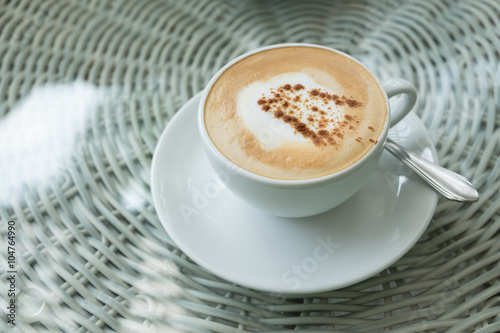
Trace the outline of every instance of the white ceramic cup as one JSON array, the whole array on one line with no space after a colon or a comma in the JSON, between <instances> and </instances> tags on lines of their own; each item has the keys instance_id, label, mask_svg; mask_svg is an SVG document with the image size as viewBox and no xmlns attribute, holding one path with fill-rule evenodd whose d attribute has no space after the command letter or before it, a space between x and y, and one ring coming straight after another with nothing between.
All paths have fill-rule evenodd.
<instances>
[{"instance_id":1,"label":"white ceramic cup","mask_svg":"<svg viewBox=\"0 0 500 333\"><path fill-rule=\"evenodd\" d=\"M250 55L274 48L297 46L317 47L335 52L351 59L364 67L360 62L345 53L329 48L317 45L296 43L288 43L269 46L257 49L237 57L219 70L209 82L202 95L198 112L198 125L205 151L210 162L221 181L236 195L254 207L270 214L285 217L304 217L323 213L337 206L345 201L358 191L376 167L384 148L389 128L405 117L415 104L417 97L417 91L408 81L401 79L392 79L381 83L372 75L385 93L387 107L389 111L382 131L376 143L369 152L356 162L350 166L337 172L316 178L297 180L290 180L270 178L249 171L238 166L223 155L213 143L210 138L205 127L204 116L205 101L214 83L226 69ZM389 104L389 98L396 97Z\"/></svg>"}]
</instances>

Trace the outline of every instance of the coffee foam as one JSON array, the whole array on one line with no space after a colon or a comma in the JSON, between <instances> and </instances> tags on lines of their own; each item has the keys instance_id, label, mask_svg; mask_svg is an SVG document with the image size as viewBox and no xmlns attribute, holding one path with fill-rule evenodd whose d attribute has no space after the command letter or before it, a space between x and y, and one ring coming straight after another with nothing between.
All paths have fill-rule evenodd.
<instances>
[{"instance_id":1,"label":"coffee foam","mask_svg":"<svg viewBox=\"0 0 500 333\"><path fill-rule=\"evenodd\" d=\"M382 130L387 114L385 98L376 81L363 67L351 59L328 50L308 47L288 47L269 50L248 57L228 68L214 84L205 104L205 124L209 135L216 147L228 158L245 169L267 177L285 179L303 179L319 177L343 169L361 158L375 143Z\"/></svg>"},{"instance_id":2,"label":"coffee foam","mask_svg":"<svg viewBox=\"0 0 500 333\"><path fill-rule=\"evenodd\" d=\"M332 77L328 88L315 81L313 77L306 73L290 72L277 75L264 82L260 81L253 82L242 89L237 97L237 114L243 121L247 130L256 136L261 146L268 150L278 149L284 142L292 141L297 142L303 142L310 140L317 145L336 144L335 138L338 138L347 116L349 121L355 119L348 115L349 108L359 106L360 102L353 99L346 99L341 85Z\"/></svg>"}]
</instances>

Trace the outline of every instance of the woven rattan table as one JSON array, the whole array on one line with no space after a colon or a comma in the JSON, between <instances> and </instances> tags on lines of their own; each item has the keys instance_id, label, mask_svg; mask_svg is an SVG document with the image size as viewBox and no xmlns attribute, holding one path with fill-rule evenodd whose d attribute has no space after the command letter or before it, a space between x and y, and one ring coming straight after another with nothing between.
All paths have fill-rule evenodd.
<instances>
[{"instance_id":1,"label":"woven rattan table","mask_svg":"<svg viewBox=\"0 0 500 333\"><path fill-rule=\"evenodd\" d=\"M266 1L248 0L190 1L153 1L1 0L0 5L0 260L0 332L245 332L249 331L340 332L500 332L500 4L499 0L465 1ZM471 179L480 189L480 200L470 205L440 200L431 222L420 240L404 257L372 278L342 289L318 294L287 296L256 291L227 282L195 264L176 246L160 223L153 206L149 182L153 151L162 131L179 108L204 87L214 72L235 56L258 47L283 42L306 42L329 46L348 53L365 63L379 78L402 77L416 84L420 97L414 110L427 128L436 147L440 164Z\"/></svg>"}]
</instances>

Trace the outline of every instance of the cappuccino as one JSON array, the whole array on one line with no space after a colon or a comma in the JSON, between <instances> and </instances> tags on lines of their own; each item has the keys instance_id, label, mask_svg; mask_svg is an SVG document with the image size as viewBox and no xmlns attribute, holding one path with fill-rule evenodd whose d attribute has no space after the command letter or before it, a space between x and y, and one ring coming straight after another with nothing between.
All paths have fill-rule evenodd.
<instances>
[{"instance_id":1,"label":"cappuccino","mask_svg":"<svg viewBox=\"0 0 500 333\"><path fill-rule=\"evenodd\" d=\"M376 143L384 127L388 114L386 98L377 81L363 66L349 57L331 50L307 46L290 46L265 50L246 57L227 68L212 85L205 101L204 114L205 127L212 142L223 155L242 168L265 177L292 180L316 178L337 172L351 165L363 157Z\"/></svg>"}]
</instances>

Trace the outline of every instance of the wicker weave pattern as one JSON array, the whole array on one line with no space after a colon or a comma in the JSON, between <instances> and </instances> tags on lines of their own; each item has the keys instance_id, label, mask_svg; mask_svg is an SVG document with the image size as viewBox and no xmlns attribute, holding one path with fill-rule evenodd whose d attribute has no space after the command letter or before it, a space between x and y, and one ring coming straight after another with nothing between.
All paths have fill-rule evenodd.
<instances>
[{"instance_id":1,"label":"wicker weave pattern","mask_svg":"<svg viewBox=\"0 0 500 333\"><path fill-rule=\"evenodd\" d=\"M375 332L389 330L404 332L465 331L500 332L500 53L500 4L497 0L467 1L314 1L269 2L236 0L206 1L128 1L0 0L0 127L9 130L0 134L0 307L5 311L8 299L6 239L7 221L14 220L17 227L18 310L15 329L19 332L239 332L254 331ZM168 120L182 104L201 89L215 71L234 57L253 48L281 42L310 42L337 48L358 58L380 78L402 77L416 84L421 97L415 110L427 126L437 147L441 164L472 179L482 194L479 202L466 206L441 200L427 233L407 255L381 274L351 287L318 295L288 296L261 293L227 283L192 263L171 241L157 219L149 190L149 174L153 149ZM22 102L49 86L55 106L35 111L43 115L63 109L48 122L35 123L44 119L21 111ZM50 134L22 151L9 148L26 143L25 128L31 123L47 127ZM91 111L79 114L65 98L84 89L95 102ZM10 332L13 328L2 314L0 332ZM24 109L38 109L34 103Z\"/></svg>"}]
</instances>

